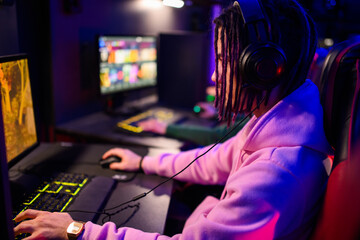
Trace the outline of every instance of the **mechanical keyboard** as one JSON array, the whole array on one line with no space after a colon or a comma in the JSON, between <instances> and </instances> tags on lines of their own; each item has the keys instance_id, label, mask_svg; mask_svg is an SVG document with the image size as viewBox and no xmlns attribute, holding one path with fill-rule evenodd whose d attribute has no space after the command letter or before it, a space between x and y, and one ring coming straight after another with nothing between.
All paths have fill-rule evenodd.
<instances>
[{"instance_id":1,"label":"mechanical keyboard","mask_svg":"<svg viewBox=\"0 0 360 240\"><path fill-rule=\"evenodd\" d=\"M155 118L161 122L170 123L177 123L182 121L186 119L186 117L182 114L166 108L157 107L148 110L136 115L124 120L120 121L116 124L116 130L124 133L137 134L144 133L143 129L137 125L138 122L146 120L151 118Z\"/></svg>"},{"instance_id":2,"label":"mechanical keyboard","mask_svg":"<svg viewBox=\"0 0 360 240\"><path fill-rule=\"evenodd\" d=\"M113 179L101 176L91 177L85 174L69 173L59 173L52 178L45 180L31 193L25 196L19 205L13 207L13 217L26 210L27 209L33 209L54 212L65 212L69 211L71 216L76 220L87 221L94 220L97 215L96 213L102 208L113 188L115 181ZM29 235L27 234L21 234L16 237L16 239L21 239ZM83 214L81 211L89 211ZM14 225L19 224L14 222Z\"/></svg>"}]
</instances>

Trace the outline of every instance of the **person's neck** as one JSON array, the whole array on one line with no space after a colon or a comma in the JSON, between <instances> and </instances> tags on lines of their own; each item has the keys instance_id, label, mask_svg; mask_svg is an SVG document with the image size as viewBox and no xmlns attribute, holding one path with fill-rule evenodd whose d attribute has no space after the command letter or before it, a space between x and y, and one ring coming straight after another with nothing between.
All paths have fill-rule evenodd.
<instances>
[{"instance_id":1,"label":"person's neck","mask_svg":"<svg viewBox=\"0 0 360 240\"><path fill-rule=\"evenodd\" d=\"M281 100L280 97L281 90L280 86L278 86L271 91L269 99L266 106L264 100L262 104L260 104L259 108L254 111L254 115L258 118L264 114L268 111L276 104ZM254 107L256 107L255 105Z\"/></svg>"}]
</instances>

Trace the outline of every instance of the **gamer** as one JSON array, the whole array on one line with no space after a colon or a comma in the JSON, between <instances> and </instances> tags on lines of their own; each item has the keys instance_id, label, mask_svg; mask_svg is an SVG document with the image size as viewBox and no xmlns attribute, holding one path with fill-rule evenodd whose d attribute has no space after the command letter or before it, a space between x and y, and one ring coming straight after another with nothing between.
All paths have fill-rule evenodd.
<instances>
[{"instance_id":1,"label":"gamer","mask_svg":"<svg viewBox=\"0 0 360 240\"><path fill-rule=\"evenodd\" d=\"M222 142L236 135L236 133L247 123L244 121L233 131L228 134L227 133L230 127L225 123L221 123L215 127L210 127L198 125L182 124L169 124L152 118L139 122L138 124L144 131L151 132L163 135L188 141L198 145L205 146L216 142L220 139L223 139L219 142ZM200 102L195 105L204 109L199 115L200 118L214 118L217 112L216 108L214 108L212 103ZM242 114L237 118L241 119L245 116ZM233 124L235 125L239 122L235 122ZM222 137L226 134L226 137Z\"/></svg>"},{"instance_id":2,"label":"gamer","mask_svg":"<svg viewBox=\"0 0 360 240\"><path fill-rule=\"evenodd\" d=\"M136 171L141 167L146 174L157 174L165 176L172 176L178 172L175 179L203 184L226 184L221 198L207 197L188 218L182 231L171 239L305 239L310 233L328 177L324 163L333 152L324 135L321 107L317 87L305 77L314 54L316 45L316 38L313 22L301 6L294 0L242 0L225 10L215 21L216 26L215 35L216 67L212 79L216 81L217 93L215 104L218 108L220 117L229 121L239 113L255 114L236 136L221 144L206 147L176 154L166 154L156 157L147 156L143 158L128 150L120 149L112 149L105 153L103 157L116 155L122 158L122 162L109 165L114 169ZM17 216L15 220L32 219L21 223L15 229L15 233L30 232L33 238L42 237L51 239L60 238L66 239L66 228L73 220L65 213L49 213L32 210L27 210ZM115 224L110 222L100 226L87 221L79 239L165 239L169 238L156 233L147 233L131 228L116 228ZM196 159L196 163L188 165Z\"/></svg>"}]
</instances>

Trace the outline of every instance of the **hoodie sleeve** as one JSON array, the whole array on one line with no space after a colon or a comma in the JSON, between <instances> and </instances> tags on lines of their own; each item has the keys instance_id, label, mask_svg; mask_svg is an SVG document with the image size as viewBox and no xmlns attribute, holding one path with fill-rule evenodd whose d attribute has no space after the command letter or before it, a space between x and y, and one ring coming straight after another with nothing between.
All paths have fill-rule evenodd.
<instances>
[{"instance_id":1,"label":"hoodie sleeve","mask_svg":"<svg viewBox=\"0 0 360 240\"><path fill-rule=\"evenodd\" d=\"M191 161L196 160L191 166L176 177L177 181L178 180L202 184L224 184L226 181L229 175L232 164L234 158L238 156L239 151L235 144L240 140L234 137L222 144L219 144L215 146L211 145L206 147L183 152L176 154L165 154L155 157L145 157L143 161L143 169L146 174L157 174L157 175L169 177L180 171L188 165ZM210 151L203 156L202 156L206 151ZM199 158L195 160L198 156Z\"/></svg>"},{"instance_id":2,"label":"hoodie sleeve","mask_svg":"<svg viewBox=\"0 0 360 240\"><path fill-rule=\"evenodd\" d=\"M107 223L102 227L91 223L87 223L85 228L84 239L139 239L143 240L182 239L255 239L272 239L278 237L276 234L279 230L284 233L289 229L293 230L292 225L300 225L296 222L303 213L304 208L302 192L298 191L299 187L299 183L295 177L281 167L267 161L253 164L239 171L230 177L226 195L224 199L220 200L213 197L208 197L203 201L189 218L184 227L182 233L170 237L154 233L147 233L131 228L122 228L116 229L115 225L111 223ZM279 222L279 217L285 213L287 221Z\"/></svg>"},{"instance_id":3,"label":"hoodie sleeve","mask_svg":"<svg viewBox=\"0 0 360 240\"><path fill-rule=\"evenodd\" d=\"M166 130L166 135L174 138L183 139L204 146L212 144L221 139L224 135L228 133L230 129L224 124L212 128L201 126L193 125L189 125L169 124ZM228 135L225 138L222 142L223 142L236 135L236 133L244 127L248 120L246 118L237 128L237 129L233 131ZM235 122L234 125L238 125L238 122Z\"/></svg>"}]
</instances>

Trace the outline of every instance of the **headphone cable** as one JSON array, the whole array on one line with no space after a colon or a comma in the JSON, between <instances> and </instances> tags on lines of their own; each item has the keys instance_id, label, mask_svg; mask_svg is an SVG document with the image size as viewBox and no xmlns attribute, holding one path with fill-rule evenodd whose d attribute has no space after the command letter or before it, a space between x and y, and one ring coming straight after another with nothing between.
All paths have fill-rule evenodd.
<instances>
[{"instance_id":1,"label":"headphone cable","mask_svg":"<svg viewBox=\"0 0 360 240\"><path fill-rule=\"evenodd\" d=\"M265 98L262 98L262 99L254 109L249 113L240 121L235 125L223 136L218 140L209 148L203 153L198 156L194 159L186 166L181 170L172 176L163 181L151 189L146 192L140 194L127 201L120 204L116 206L102 210L105 215L106 213L104 212L109 211L115 209L131 202L135 202L135 201L139 200L147 195L152 192L160 186L175 178L177 176L184 171L197 160L201 157L208 153L211 150L223 140L232 132L245 121L248 117L252 115L256 109L258 109L261 104L263 103Z\"/></svg>"},{"instance_id":2,"label":"headphone cable","mask_svg":"<svg viewBox=\"0 0 360 240\"><path fill-rule=\"evenodd\" d=\"M245 121L248 117L252 115L256 109L258 109L260 105L264 102L265 98L266 97L263 97L256 107L235 125L223 136L218 140L209 148L203 153L198 156L194 159L186 166L181 170L172 176L163 181L151 189L134 197L129 200L110 208L104 209L101 211L97 211L75 210L71 210L66 212L76 212L91 213L102 214L107 215L108 219L111 219L111 216L127 208L127 207L124 208L119 210L114 213L109 213L109 211L113 210L122 206L139 200L146 196L162 185L173 179L188 168L190 166L198 159L206 154L223 140L232 132ZM104 217L103 219L103 220L107 217ZM134 206L130 206L128 207L132 207Z\"/></svg>"}]
</instances>

